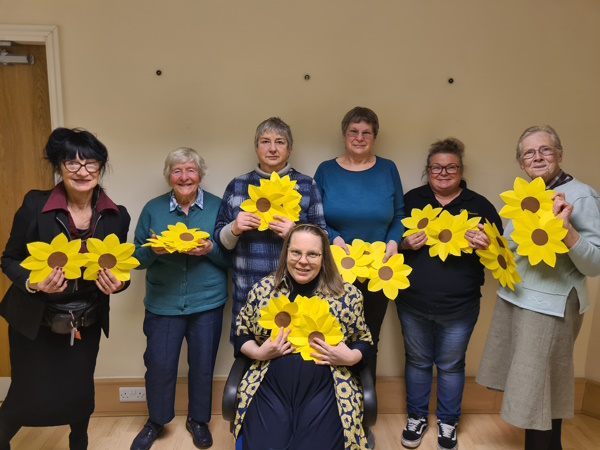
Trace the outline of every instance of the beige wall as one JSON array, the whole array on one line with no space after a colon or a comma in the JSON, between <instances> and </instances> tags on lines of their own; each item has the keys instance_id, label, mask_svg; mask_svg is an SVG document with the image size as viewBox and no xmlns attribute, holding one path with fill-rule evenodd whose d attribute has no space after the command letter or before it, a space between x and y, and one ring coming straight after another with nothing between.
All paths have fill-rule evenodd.
<instances>
[{"instance_id":1,"label":"beige wall","mask_svg":"<svg viewBox=\"0 0 600 450\"><path fill-rule=\"evenodd\" d=\"M0 22L10 24L46 24L59 26L65 126L85 126L109 146L112 169L103 182L111 197L128 207L133 219L130 238L144 202L168 189L160 173L166 153L179 146L192 146L204 156L210 168L203 184L206 189L221 196L228 180L251 169L255 162L252 143L255 126L270 115L279 115L292 126L296 143L291 159L295 168L311 176L320 162L343 152L339 124L344 113L355 105L369 106L378 113L382 125L375 152L396 162L406 191L419 185L427 147L433 140L451 135L462 139L467 146L466 175L469 185L500 207L499 193L511 188L515 175L522 175L513 157L516 139L528 125L550 123L558 130L565 148L563 167L599 191L600 143L600 3L596 0L557 0L484 2L473 0L375 1L333 0L325 1L253 0L207 1L91 0L84 1L0 0ZM143 273L134 273L131 289L112 299L111 338L102 343L96 375L100 377L143 377ZM394 308L391 304L383 328L379 374L400 375L404 365L402 339ZM590 345L592 322L598 335L600 318L593 308L587 315L576 349L575 375L600 380L597 344ZM468 352L467 375L476 373L493 307L496 282L488 276L479 321ZM225 327L215 374L226 375L232 358ZM590 284L594 307L600 302L600 287L596 280Z\"/></svg>"}]
</instances>

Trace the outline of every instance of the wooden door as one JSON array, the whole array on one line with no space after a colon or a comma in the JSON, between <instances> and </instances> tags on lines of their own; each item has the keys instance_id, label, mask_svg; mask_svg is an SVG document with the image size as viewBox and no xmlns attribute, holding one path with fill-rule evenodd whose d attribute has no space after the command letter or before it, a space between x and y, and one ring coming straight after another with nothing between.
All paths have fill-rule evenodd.
<instances>
[{"instance_id":1,"label":"wooden door","mask_svg":"<svg viewBox=\"0 0 600 450\"><path fill-rule=\"evenodd\" d=\"M34 54L35 65L0 65L0 251L4 250L12 225L14 214L21 204L25 193L32 189L48 189L54 185L51 167L43 158L43 149L51 131L46 54L45 45L17 45L6 48L10 54ZM0 318L0 377L10 375L9 357L7 331L8 327L4 319ZM11 284L9 280L3 273L0 277L0 300Z\"/></svg>"}]
</instances>

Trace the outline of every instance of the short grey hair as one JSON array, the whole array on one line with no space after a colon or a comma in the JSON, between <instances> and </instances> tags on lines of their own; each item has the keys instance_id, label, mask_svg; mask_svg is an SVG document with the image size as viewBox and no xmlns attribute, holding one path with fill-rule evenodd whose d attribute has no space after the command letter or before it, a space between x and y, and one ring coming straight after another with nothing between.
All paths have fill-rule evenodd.
<instances>
[{"instance_id":1,"label":"short grey hair","mask_svg":"<svg viewBox=\"0 0 600 450\"><path fill-rule=\"evenodd\" d=\"M197 169L199 174L200 182L204 177L208 168L203 158L193 149L184 147L180 147L170 153L165 160L163 174L168 184L170 179L171 170L174 165L187 163L191 162L195 163Z\"/></svg>"},{"instance_id":2,"label":"short grey hair","mask_svg":"<svg viewBox=\"0 0 600 450\"><path fill-rule=\"evenodd\" d=\"M519 138L517 147L516 152L516 158L518 162L521 162L522 149L522 143L524 139L531 135L539 132L543 132L547 134L552 140L554 149L562 156L563 152L562 144L558 135L552 127L548 125L544 125L540 126L532 126L526 129Z\"/></svg>"},{"instance_id":3,"label":"short grey hair","mask_svg":"<svg viewBox=\"0 0 600 450\"><path fill-rule=\"evenodd\" d=\"M256 130L255 136L254 143L255 148L257 148L260 137L264 134L268 132L273 132L282 136L286 138L287 144L287 149L292 151L293 145L293 139L291 130L289 126L282 120L278 117L272 117L259 124Z\"/></svg>"}]
</instances>

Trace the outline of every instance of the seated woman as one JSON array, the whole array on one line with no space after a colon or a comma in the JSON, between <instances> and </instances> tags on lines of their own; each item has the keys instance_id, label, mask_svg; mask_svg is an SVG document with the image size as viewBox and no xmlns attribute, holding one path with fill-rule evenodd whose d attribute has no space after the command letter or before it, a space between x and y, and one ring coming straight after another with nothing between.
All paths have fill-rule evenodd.
<instances>
[{"instance_id":1,"label":"seated woman","mask_svg":"<svg viewBox=\"0 0 600 450\"><path fill-rule=\"evenodd\" d=\"M277 271L255 284L249 294L248 301L237 317L234 342L236 354L240 352L255 360L240 384L238 395L239 400L234 433L236 440L243 431L242 446L244 450L261 448L278 449L304 449L319 450L368 449L366 437L362 428L362 392L359 382L352 374L351 367L366 364L371 348L371 335L365 323L363 312L363 295L352 285L343 281L334 263L326 233L316 225L302 224L295 227L285 239ZM319 351L310 353L318 362L304 360L300 353L292 353L295 349L288 340L289 330L281 327L275 339L270 340L270 330L264 329L258 322L261 316L260 309L268 305L271 297L286 296L292 303L298 295L309 297L316 296L329 302L329 311L339 322L344 339L334 346L315 336L310 347Z\"/></svg>"}]
</instances>

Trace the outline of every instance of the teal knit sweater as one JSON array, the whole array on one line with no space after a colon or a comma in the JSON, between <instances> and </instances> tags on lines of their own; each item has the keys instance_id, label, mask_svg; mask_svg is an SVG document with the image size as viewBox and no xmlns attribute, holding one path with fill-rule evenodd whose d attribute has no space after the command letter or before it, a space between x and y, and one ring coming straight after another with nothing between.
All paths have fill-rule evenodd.
<instances>
[{"instance_id":1,"label":"teal knit sweater","mask_svg":"<svg viewBox=\"0 0 600 450\"><path fill-rule=\"evenodd\" d=\"M187 315L212 309L222 306L228 298L227 287L227 268L231 267L230 259L213 240L212 250L205 256L192 256L181 253L158 255L149 247L141 247L155 230L157 235L178 222L182 222L189 228L196 228L209 233L212 242L215 222L221 201L218 197L205 191L200 191L203 195L203 209L195 204L190 207L187 215L178 208L170 212L170 193L164 194L149 201L142 210L135 231L135 250L134 255L140 262L138 269L146 269L146 289L144 304L147 310L155 314L164 315Z\"/></svg>"}]
</instances>

